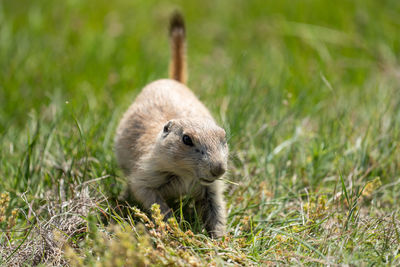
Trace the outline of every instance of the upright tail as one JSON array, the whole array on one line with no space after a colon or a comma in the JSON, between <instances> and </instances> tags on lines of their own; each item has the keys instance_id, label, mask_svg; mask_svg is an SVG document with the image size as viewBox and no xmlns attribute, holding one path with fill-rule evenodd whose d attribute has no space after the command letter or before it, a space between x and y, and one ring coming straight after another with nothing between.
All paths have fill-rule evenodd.
<instances>
[{"instance_id":1,"label":"upright tail","mask_svg":"<svg viewBox=\"0 0 400 267\"><path fill-rule=\"evenodd\" d=\"M171 57L169 69L169 77L180 82L185 84L187 80L186 52L185 35L185 28L183 16L179 12L175 12L171 17L170 22L169 34L170 38L171 48Z\"/></svg>"}]
</instances>

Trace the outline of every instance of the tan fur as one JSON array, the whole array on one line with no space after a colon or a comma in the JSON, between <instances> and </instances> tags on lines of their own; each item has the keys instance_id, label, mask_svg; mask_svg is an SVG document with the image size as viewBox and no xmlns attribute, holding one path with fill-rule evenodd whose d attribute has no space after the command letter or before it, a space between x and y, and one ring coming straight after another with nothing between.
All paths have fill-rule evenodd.
<instances>
[{"instance_id":1,"label":"tan fur","mask_svg":"<svg viewBox=\"0 0 400 267\"><path fill-rule=\"evenodd\" d=\"M216 180L224 174L227 168L228 150L224 130L216 124L209 111L185 85L174 80L162 79L151 83L144 88L124 115L118 127L115 142L115 150L118 162L128 177L129 188L135 199L142 203L145 208L150 208L153 203L158 203L167 218L172 214L165 200L177 199L181 196L190 194L195 200L197 209L202 217L206 229L214 237L218 237L224 234L226 218L223 196L224 185L221 180ZM193 146L183 143L183 135L190 136Z\"/></svg>"},{"instance_id":2,"label":"tan fur","mask_svg":"<svg viewBox=\"0 0 400 267\"><path fill-rule=\"evenodd\" d=\"M186 54L185 31L185 27L183 18L181 14L176 11L171 18L169 32L170 36L171 50L171 57L169 69L169 77L182 83L186 85L187 79L187 73Z\"/></svg>"}]
</instances>

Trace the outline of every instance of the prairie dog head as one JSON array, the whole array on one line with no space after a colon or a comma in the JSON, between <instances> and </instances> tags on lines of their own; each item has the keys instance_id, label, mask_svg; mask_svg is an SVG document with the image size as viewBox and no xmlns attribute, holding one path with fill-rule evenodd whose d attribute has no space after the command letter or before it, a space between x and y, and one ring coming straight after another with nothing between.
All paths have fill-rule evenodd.
<instances>
[{"instance_id":1,"label":"prairie dog head","mask_svg":"<svg viewBox=\"0 0 400 267\"><path fill-rule=\"evenodd\" d=\"M199 119L176 119L168 121L158 135L155 150L156 155L163 169L182 177L191 176L198 180L201 184L206 185L210 184L223 175L227 171L228 149L225 130L216 125L214 121L204 118Z\"/></svg>"}]
</instances>

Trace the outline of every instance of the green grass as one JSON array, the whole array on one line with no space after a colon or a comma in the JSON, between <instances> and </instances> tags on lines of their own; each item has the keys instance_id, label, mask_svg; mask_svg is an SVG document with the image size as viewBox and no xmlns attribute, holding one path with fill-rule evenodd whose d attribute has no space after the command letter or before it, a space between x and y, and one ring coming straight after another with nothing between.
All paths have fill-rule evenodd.
<instances>
[{"instance_id":1,"label":"green grass","mask_svg":"<svg viewBox=\"0 0 400 267\"><path fill-rule=\"evenodd\" d=\"M139 263L165 264L171 262L183 265L213 263L218 265L301 264L400 265L400 259L400 85L400 2L395 0L285 1L133 1L122 0L112 1L34 1L0 1L0 193L9 193L9 202L4 195L0 203L0 225L3 231L0 240L0 262L5 262L18 254L18 248L10 258L9 247L20 248L50 215L44 207L52 202L60 204L75 196L79 185L86 182L93 197L99 200L89 215L83 216L89 232L65 239L61 249L72 264L93 264L99 260L119 267L117 260ZM125 186L124 178L117 166L113 150L113 135L120 117L144 85L153 80L167 76L169 49L166 26L169 16L177 7L184 13L188 30L189 85L230 134L231 161L228 179L239 185L230 184L226 194L229 214L227 235L223 240L213 241L207 238L196 221L189 225L181 219L179 223L184 231L192 228L194 235L155 224L156 231L146 233L152 225L142 226L137 219L123 219L103 200L117 198ZM30 258L23 264L30 265L34 261ZM108 214L105 220L100 214Z\"/></svg>"}]
</instances>

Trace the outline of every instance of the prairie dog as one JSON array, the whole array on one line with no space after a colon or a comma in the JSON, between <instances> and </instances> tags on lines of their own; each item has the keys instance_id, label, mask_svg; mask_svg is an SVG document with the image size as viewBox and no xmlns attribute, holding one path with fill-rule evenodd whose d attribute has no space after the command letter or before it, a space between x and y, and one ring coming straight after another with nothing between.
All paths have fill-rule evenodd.
<instances>
[{"instance_id":1,"label":"prairie dog","mask_svg":"<svg viewBox=\"0 0 400 267\"><path fill-rule=\"evenodd\" d=\"M219 178L227 171L228 148L224 129L218 126L209 111L185 85L186 79L185 42L185 30L183 18L178 12L171 17L169 34L171 45L170 79L163 79L152 82L143 88L141 92L125 113L118 126L115 141L115 150L118 162L128 179L129 192L148 210L154 202L159 204L162 212L166 218L172 215L166 201L172 199L179 199L180 196L189 195L194 198L197 211L200 215L207 231L212 237L219 237L224 234L226 221L225 203L223 198L224 184Z\"/></svg>"}]
</instances>

